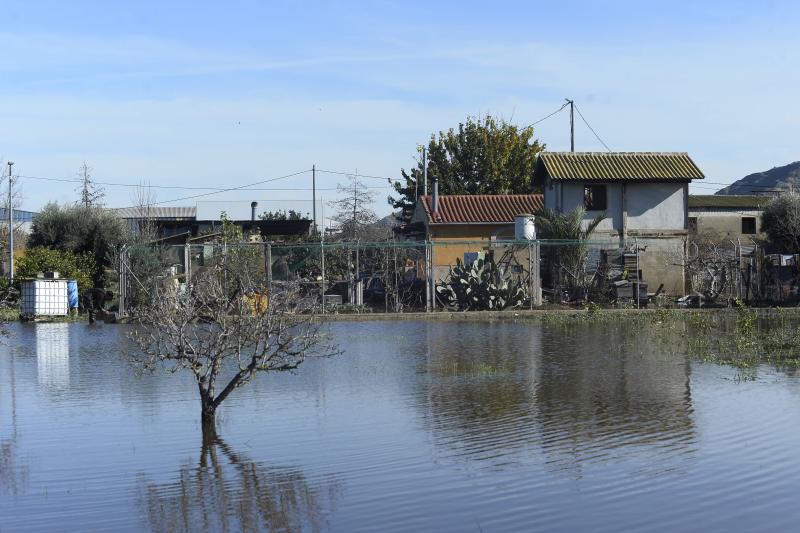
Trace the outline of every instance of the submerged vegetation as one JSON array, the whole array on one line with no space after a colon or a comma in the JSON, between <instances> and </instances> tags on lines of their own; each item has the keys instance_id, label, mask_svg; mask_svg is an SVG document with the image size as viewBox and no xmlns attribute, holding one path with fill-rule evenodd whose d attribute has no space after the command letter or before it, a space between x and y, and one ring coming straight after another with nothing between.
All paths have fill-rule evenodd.
<instances>
[{"instance_id":1,"label":"submerged vegetation","mask_svg":"<svg viewBox=\"0 0 800 533\"><path fill-rule=\"evenodd\" d=\"M730 310L696 311L672 309L660 309L644 312L614 312L602 311L590 306L585 312L572 314L550 313L541 316L542 323L568 328L598 324L611 329L618 329L620 334L644 336L648 341L669 353L678 353L687 355L698 360L734 366L738 368L749 368L764 363L780 366L800 367L800 309L751 309L737 301L736 307Z\"/></svg>"}]
</instances>

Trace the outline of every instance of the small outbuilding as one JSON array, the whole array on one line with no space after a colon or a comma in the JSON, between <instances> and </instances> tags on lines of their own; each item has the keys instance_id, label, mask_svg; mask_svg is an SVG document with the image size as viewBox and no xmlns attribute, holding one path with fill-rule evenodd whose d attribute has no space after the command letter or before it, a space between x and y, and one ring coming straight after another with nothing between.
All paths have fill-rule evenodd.
<instances>
[{"instance_id":1,"label":"small outbuilding","mask_svg":"<svg viewBox=\"0 0 800 533\"><path fill-rule=\"evenodd\" d=\"M761 218L764 206L772 200L771 196L719 195L690 195L688 203L688 229L691 235L706 237L712 239L739 239L745 242L764 237Z\"/></svg>"}]
</instances>

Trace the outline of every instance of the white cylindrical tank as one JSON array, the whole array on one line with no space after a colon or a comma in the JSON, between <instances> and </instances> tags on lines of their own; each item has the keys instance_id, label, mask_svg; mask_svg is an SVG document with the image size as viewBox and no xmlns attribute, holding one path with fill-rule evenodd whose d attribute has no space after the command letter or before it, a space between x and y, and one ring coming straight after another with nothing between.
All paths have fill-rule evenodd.
<instances>
[{"instance_id":1,"label":"white cylindrical tank","mask_svg":"<svg viewBox=\"0 0 800 533\"><path fill-rule=\"evenodd\" d=\"M515 216L515 240L536 240L535 218L534 214L520 214Z\"/></svg>"}]
</instances>

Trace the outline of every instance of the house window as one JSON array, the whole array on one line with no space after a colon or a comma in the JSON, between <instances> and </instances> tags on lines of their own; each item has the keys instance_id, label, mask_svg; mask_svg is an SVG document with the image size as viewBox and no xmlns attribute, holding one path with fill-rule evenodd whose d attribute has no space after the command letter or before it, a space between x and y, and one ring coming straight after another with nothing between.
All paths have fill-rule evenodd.
<instances>
[{"instance_id":1,"label":"house window","mask_svg":"<svg viewBox=\"0 0 800 533\"><path fill-rule=\"evenodd\" d=\"M742 217L741 222L741 233L748 235L756 234L756 217Z\"/></svg>"},{"instance_id":2,"label":"house window","mask_svg":"<svg viewBox=\"0 0 800 533\"><path fill-rule=\"evenodd\" d=\"M689 233L695 234L697 233L698 225L698 221L697 217L689 217L688 220L688 228Z\"/></svg>"},{"instance_id":3,"label":"house window","mask_svg":"<svg viewBox=\"0 0 800 533\"><path fill-rule=\"evenodd\" d=\"M584 205L587 211L602 211L607 209L607 194L605 185L586 185L584 188Z\"/></svg>"}]
</instances>

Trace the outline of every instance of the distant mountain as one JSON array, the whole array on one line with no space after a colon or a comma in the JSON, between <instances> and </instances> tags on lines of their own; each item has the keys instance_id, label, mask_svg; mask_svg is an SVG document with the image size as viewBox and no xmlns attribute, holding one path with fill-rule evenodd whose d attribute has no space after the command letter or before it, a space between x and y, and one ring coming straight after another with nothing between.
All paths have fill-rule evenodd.
<instances>
[{"instance_id":1,"label":"distant mountain","mask_svg":"<svg viewBox=\"0 0 800 533\"><path fill-rule=\"evenodd\" d=\"M767 171L751 174L716 192L717 195L769 195L773 193L777 190L791 190L800 191L800 160L781 167L775 167Z\"/></svg>"}]
</instances>

